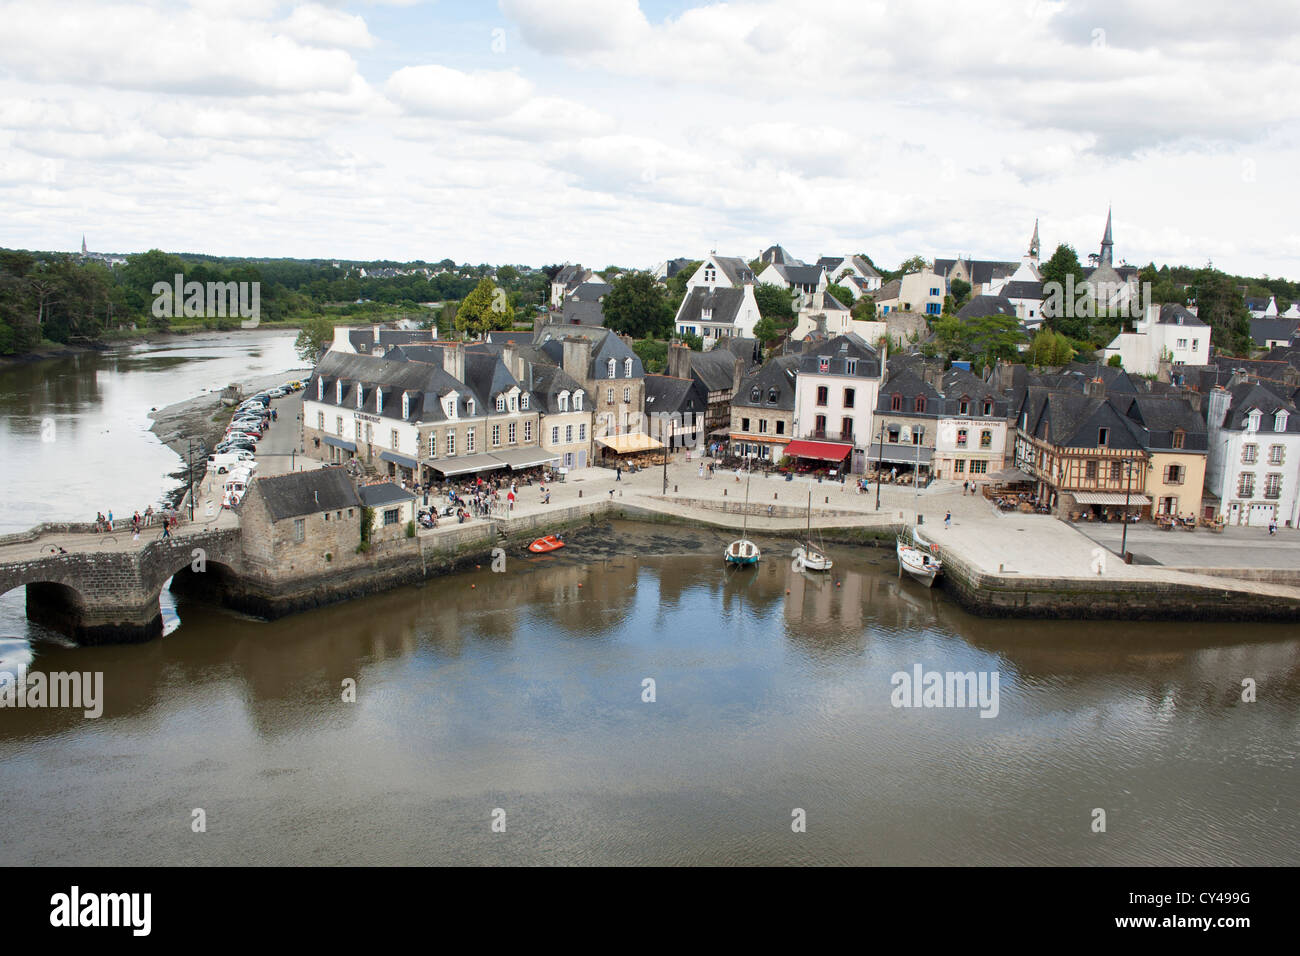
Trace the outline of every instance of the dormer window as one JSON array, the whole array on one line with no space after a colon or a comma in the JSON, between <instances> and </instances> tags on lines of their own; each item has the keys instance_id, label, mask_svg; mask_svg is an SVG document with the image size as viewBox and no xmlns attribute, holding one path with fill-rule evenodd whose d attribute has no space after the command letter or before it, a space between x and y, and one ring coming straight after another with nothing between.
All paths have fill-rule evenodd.
<instances>
[{"instance_id":1,"label":"dormer window","mask_svg":"<svg viewBox=\"0 0 1300 956\"><path fill-rule=\"evenodd\" d=\"M358 410L362 409L364 398L363 387L361 383L358 383L356 390L356 407Z\"/></svg>"},{"instance_id":2,"label":"dormer window","mask_svg":"<svg viewBox=\"0 0 1300 956\"><path fill-rule=\"evenodd\" d=\"M377 387L375 391L376 399L376 414L382 414L383 406L383 396L382 389Z\"/></svg>"},{"instance_id":3,"label":"dormer window","mask_svg":"<svg viewBox=\"0 0 1300 956\"><path fill-rule=\"evenodd\" d=\"M1172 447L1175 449L1183 449L1185 442L1185 432L1180 429L1176 429L1172 435Z\"/></svg>"},{"instance_id":4,"label":"dormer window","mask_svg":"<svg viewBox=\"0 0 1300 956\"><path fill-rule=\"evenodd\" d=\"M1258 431L1260 427L1262 415L1258 408L1250 412L1247 419L1247 429L1252 432Z\"/></svg>"},{"instance_id":5,"label":"dormer window","mask_svg":"<svg viewBox=\"0 0 1300 956\"><path fill-rule=\"evenodd\" d=\"M993 411L993 403L987 399L983 404L982 413L983 416L988 417L992 415Z\"/></svg>"},{"instance_id":6,"label":"dormer window","mask_svg":"<svg viewBox=\"0 0 1300 956\"><path fill-rule=\"evenodd\" d=\"M475 403L473 399L467 399L466 402L467 417L474 417L475 413Z\"/></svg>"},{"instance_id":7,"label":"dormer window","mask_svg":"<svg viewBox=\"0 0 1300 956\"><path fill-rule=\"evenodd\" d=\"M890 411L902 411L903 397L901 393L895 393L891 395Z\"/></svg>"},{"instance_id":8,"label":"dormer window","mask_svg":"<svg viewBox=\"0 0 1300 956\"><path fill-rule=\"evenodd\" d=\"M323 378L317 378L317 392L318 400L323 402L324 384Z\"/></svg>"},{"instance_id":9,"label":"dormer window","mask_svg":"<svg viewBox=\"0 0 1300 956\"><path fill-rule=\"evenodd\" d=\"M1288 416L1287 410L1280 410L1275 414L1274 421L1274 432L1282 432L1286 431Z\"/></svg>"},{"instance_id":10,"label":"dormer window","mask_svg":"<svg viewBox=\"0 0 1300 956\"><path fill-rule=\"evenodd\" d=\"M509 395L508 403L509 409L512 413L517 411L517 396L513 394Z\"/></svg>"},{"instance_id":11,"label":"dormer window","mask_svg":"<svg viewBox=\"0 0 1300 956\"><path fill-rule=\"evenodd\" d=\"M1100 447L1107 447L1109 429L1102 427L1104 428L1099 428L1098 433L1097 445Z\"/></svg>"},{"instance_id":12,"label":"dormer window","mask_svg":"<svg viewBox=\"0 0 1300 956\"><path fill-rule=\"evenodd\" d=\"M856 375L857 363L855 359L850 359L846 361L846 374L851 375Z\"/></svg>"},{"instance_id":13,"label":"dormer window","mask_svg":"<svg viewBox=\"0 0 1300 956\"><path fill-rule=\"evenodd\" d=\"M529 408L529 397L528 393L523 393L520 397L520 405L521 409L527 411Z\"/></svg>"},{"instance_id":14,"label":"dormer window","mask_svg":"<svg viewBox=\"0 0 1300 956\"><path fill-rule=\"evenodd\" d=\"M569 392L563 391L557 395L559 411L564 412L569 411Z\"/></svg>"},{"instance_id":15,"label":"dormer window","mask_svg":"<svg viewBox=\"0 0 1300 956\"><path fill-rule=\"evenodd\" d=\"M342 379L336 381L336 404L341 405L343 401L344 383Z\"/></svg>"},{"instance_id":16,"label":"dormer window","mask_svg":"<svg viewBox=\"0 0 1300 956\"><path fill-rule=\"evenodd\" d=\"M456 401L453 397L446 402L446 414L449 419L453 419L456 418Z\"/></svg>"},{"instance_id":17,"label":"dormer window","mask_svg":"<svg viewBox=\"0 0 1300 956\"><path fill-rule=\"evenodd\" d=\"M959 414L964 416L970 414L970 398L964 395L959 401Z\"/></svg>"},{"instance_id":18,"label":"dormer window","mask_svg":"<svg viewBox=\"0 0 1300 956\"><path fill-rule=\"evenodd\" d=\"M756 386L751 389L751 394L750 398L751 402L756 403L760 401L761 392L759 388Z\"/></svg>"},{"instance_id":19,"label":"dormer window","mask_svg":"<svg viewBox=\"0 0 1300 956\"><path fill-rule=\"evenodd\" d=\"M497 395L495 406L497 412L504 412L506 407L504 395Z\"/></svg>"},{"instance_id":20,"label":"dormer window","mask_svg":"<svg viewBox=\"0 0 1300 956\"><path fill-rule=\"evenodd\" d=\"M633 361L630 357L624 360L624 375L628 378L632 377L633 369Z\"/></svg>"},{"instance_id":21,"label":"dormer window","mask_svg":"<svg viewBox=\"0 0 1300 956\"><path fill-rule=\"evenodd\" d=\"M616 377L617 371L617 364L615 359L612 358L608 360L608 377L612 379Z\"/></svg>"},{"instance_id":22,"label":"dormer window","mask_svg":"<svg viewBox=\"0 0 1300 956\"><path fill-rule=\"evenodd\" d=\"M583 410L583 403L584 393L580 390L575 392L573 398L573 404L574 410L579 411Z\"/></svg>"},{"instance_id":23,"label":"dormer window","mask_svg":"<svg viewBox=\"0 0 1300 956\"><path fill-rule=\"evenodd\" d=\"M778 390L774 387L768 390L767 400L769 404L776 404L778 400Z\"/></svg>"},{"instance_id":24,"label":"dormer window","mask_svg":"<svg viewBox=\"0 0 1300 956\"><path fill-rule=\"evenodd\" d=\"M403 419L409 419L410 415L410 397L409 393L403 393L402 400L402 415Z\"/></svg>"},{"instance_id":25,"label":"dormer window","mask_svg":"<svg viewBox=\"0 0 1300 956\"><path fill-rule=\"evenodd\" d=\"M922 395L918 395L915 400L914 407L915 413L924 413L926 409L926 398Z\"/></svg>"},{"instance_id":26,"label":"dormer window","mask_svg":"<svg viewBox=\"0 0 1300 956\"><path fill-rule=\"evenodd\" d=\"M701 321L712 321L712 309L707 307L701 309Z\"/></svg>"},{"instance_id":27,"label":"dormer window","mask_svg":"<svg viewBox=\"0 0 1300 956\"><path fill-rule=\"evenodd\" d=\"M830 357L819 357L818 362L818 371L821 373L825 373L829 372L830 362Z\"/></svg>"}]
</instances>

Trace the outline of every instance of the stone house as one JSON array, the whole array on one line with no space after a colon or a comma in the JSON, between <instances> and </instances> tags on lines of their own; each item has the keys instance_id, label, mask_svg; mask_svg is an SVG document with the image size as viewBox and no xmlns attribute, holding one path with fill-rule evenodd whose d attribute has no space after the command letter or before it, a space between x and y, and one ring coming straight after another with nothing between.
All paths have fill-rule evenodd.
<instances>
[{"instance_id":1,"label":"stone house","mask_svg":"<svg viewBox=\"0 0 1300 956\"><path fill-rule=\"evenodd\" d=\"M363 505L374 510L371 537L372 542L390 541L405 537L407 525L415 519L415 495L394 483L385 481L361 485L356 491Z\"/></svg>"},{"instance_id":2,"label":"stone house","mask_svg":"<svg viewBox=\"0 0 1300 956\"><path fill-rule=\"evenodd\" d=\"M244 558L250 567L272 574L289 570L325 572L337 562L348 560L360 543L361 500L348 477L341 468L326 468L255 479L235 509L240 519Z\"/></svg>"},{"instance_id":3,"label":"stone house","mask_svg":"<svg viewBox=\"0 0 1300 956\"><path fill-rule=\"evenodd\" d=\"M595 439L610 435L645 432L644 412L645 408L644 367L627 340L607 329L594 327L543 325L534 338L534 347L545 355L550 363L561 368L569 378L578 384L590 401Z\"/></svg>"},{"instance_id":4,"label":"stone house","mask_svg":"<svg viewBox=\"0 0 1300 956\"><path fill-rule=\"evenodd\" d=\"M785 355L774 358L741 378L731 405L728 444L731 454L743 457L750 456L773 462L779 461L784 456L786 447L794 437L794 416L799 355Z\"/></svg>"}]
</instances>

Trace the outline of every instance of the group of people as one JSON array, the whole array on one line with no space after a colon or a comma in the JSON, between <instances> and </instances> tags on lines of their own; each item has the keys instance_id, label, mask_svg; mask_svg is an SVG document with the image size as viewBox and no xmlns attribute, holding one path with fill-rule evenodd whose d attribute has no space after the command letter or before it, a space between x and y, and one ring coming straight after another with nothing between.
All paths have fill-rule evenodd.
<instances>
[{"instance_id":1,"label":"group of people","mask_svg":"<svg viewBox=\"0 0 1300 956\"><path fill-rule=\"evenodd\" d=\"M151 503L142 511L136 510L131 517L130 522L134 540L138 540L141 530L154 524L155 518L160 519L163 533L161 537L170 538L172 530L179 525L179 517L174 513L168 513L156 512ZM115 520L111 509L106 513L98 511L94 525L96 532L111 532L115 530Z\"/></svg>"}]
</instances>

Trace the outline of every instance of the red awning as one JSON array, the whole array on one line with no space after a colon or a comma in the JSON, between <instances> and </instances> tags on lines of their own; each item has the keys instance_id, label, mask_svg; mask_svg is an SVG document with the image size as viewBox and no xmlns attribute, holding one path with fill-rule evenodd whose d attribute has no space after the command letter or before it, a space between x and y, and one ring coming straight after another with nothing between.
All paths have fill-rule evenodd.
<instances>
[{"instance_id":1,"label":"red awning","mask_svg":"<svg viewBox=\"0 0 1300 956\"><path fill-rule=\"evenodd\" d=\"M853 446L850 444L802 440L793 440L786 447L784 453L793 457L808 458L833 462L840 462L849 454Z\"/></svg>"}]
</instances>

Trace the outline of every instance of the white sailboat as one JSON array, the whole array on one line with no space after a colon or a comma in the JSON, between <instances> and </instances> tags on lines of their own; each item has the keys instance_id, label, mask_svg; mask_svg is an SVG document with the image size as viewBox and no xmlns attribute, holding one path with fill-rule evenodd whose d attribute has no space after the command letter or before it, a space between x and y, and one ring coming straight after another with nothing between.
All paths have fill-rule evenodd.
<instances>
[{"instance_id":1,"label":"white sailboat","mask_svg":"<svg viewBox=\"0 0 1300 956\"><path fill-rule=\"evenodd\" d=\"M942 572L942 563L937 556L937 548L922 538L918 531L919 519L919 473L920 445L918 441L916 455L917 459L913 477L914 491L914 524L896 539L896 548L901 575L904 571L927 587L932 587L935 579Z\"/></svg>"},{"instance_id":2,"label":"white sailboat","mask_svg":"<svg viewBox=\"0 0 1300 956\"><path fill-rule=\"evenodd\" d=\"M755 565L760 561L761 553L757 545L746 537L747 531L747 523L750 473L747 468L745 506L742 516L742 537L731 542L724 553L724 559L727 564L738 566L750 566Z\"/></svg>"},{"instance_id":3,"label":"white sailboat","mask_svg":"<svg viewBox=\"0 0 1300 956\"><path fill-rule=\"evenodd\" d=\"M828 571L833 567L833 562L825 553L824 548L814 546L811 540L811 485L808 494L807 523L804 544L795 548L792 553L796 568L801 570L816 571Z\"/></svg>"}]
</instances>

